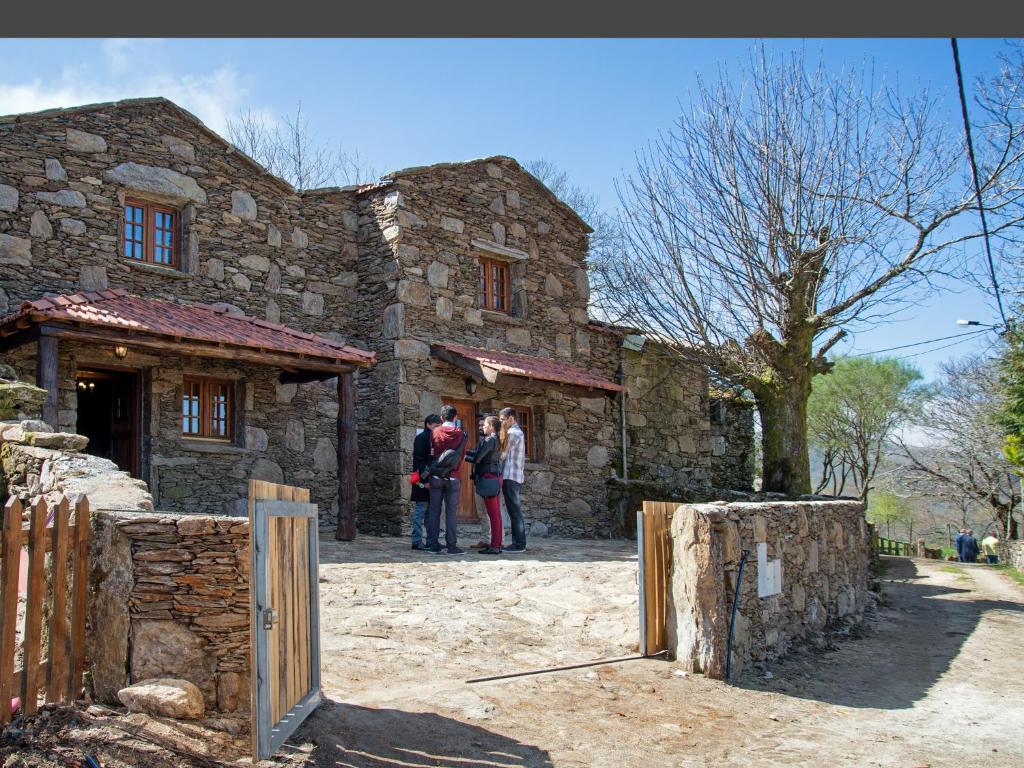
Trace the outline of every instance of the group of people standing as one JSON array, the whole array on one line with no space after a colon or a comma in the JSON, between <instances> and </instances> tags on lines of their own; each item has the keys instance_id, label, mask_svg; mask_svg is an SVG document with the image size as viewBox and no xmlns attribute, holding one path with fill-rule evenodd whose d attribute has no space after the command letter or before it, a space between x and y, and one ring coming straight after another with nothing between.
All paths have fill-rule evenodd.
<instances>
[{"instance_id":1,"label":"group of people standing","mask_svg":"<svg viewBox=\"0 0 1024 768\"><path fill-rule=\"evenodd\" d=\"M462 485L460 470L464 460L473 464L472 479L477 497L481 500L486 513L484 530L489 529L489 538L476 546L482 554L523 553L526 549L526 531L521 502L521 493L525 478L525 439L514 409L505 407L496 415L483 415L479 422L480 440L475 449L467 450L468 434L460 425L456 407L446 404L439 415L432 414L425 419L423 429L414 439L411 500L414 504L412 519L412 549L438 554L462 555L466 552L458 547L457 519ZM503 525L499 498L504 496L513 542L503 547ZM442 507L445 521L445 547L439 544Z\"/></svg>"},{"instance_id":2,"label":"group of people standing","mask_svg":"<svg viewBox=\"0 0 1024 768\"><path fill-rule=\"evenodd\" d=\"M988 564L998 564L998 539L990 530L979 546L972 529L961 528L956 538L956 548L959 562L975 563L980 552L984 552Z\"/></svg>"}]
</instances>

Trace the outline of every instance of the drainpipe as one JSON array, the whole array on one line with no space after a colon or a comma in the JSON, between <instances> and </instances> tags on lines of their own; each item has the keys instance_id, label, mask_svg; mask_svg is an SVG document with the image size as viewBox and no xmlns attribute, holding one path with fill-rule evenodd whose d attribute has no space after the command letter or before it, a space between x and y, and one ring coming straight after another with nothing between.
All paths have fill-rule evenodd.
<instances>
[{"instance_id":1,"label":"drainpipe","mask_svg":"<svg viewBox=\"0 0 1024 768\"><path fill-rule=\"evenodd\" d=\"M624 382L625 378L621 358L616 374L616 382L624 387L619 395L620 415L621 466L621 479L624 484L628 484L627 434L626 433L626 394Z\"/></svg>"}]
</instances>

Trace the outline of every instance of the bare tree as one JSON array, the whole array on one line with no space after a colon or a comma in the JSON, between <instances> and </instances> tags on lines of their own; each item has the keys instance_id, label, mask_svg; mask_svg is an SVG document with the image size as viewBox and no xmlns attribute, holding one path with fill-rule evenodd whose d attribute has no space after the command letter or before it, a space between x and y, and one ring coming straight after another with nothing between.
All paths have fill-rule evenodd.
<instances>
[{"instance_id":1,"label":"bare tree","mask_svg":"<svg viewBox=\"0 0 1024 768\"><path fill-rule=\"evenodd\" d=\"M277 123L249 110L241 111L237 118L228 122L228 137L231 142L274 174L288 181L299 191L340 184L356 184L373 178L371 169L357 153L350 154L340 150L334 152L319 141L311 129L299 103L294 116L285 116Z\"/></svg>"},{"instance_id":2,"label":"bare tree","mask_svg":"<svg viewBox=\"0 0 1024 768\"><path fill-rule=\"evenodd\" d=\"M912 288L924 288L937 273L954 271L966 245L980 236L975 198L956 124L939 118L934 101L925 95L905 100L888 88L873 88L863 74L830 75L822 65L808 70L800 54L781 62L770 61L762 48L735 84L723 73L716 84L701 82L690 106L673 128L638 154L636 172L619 184L621 239L596 268L596 300L606 317L669 340L682 358L701 362L752 392L761 418L765 490L797 494L810 492L806 420L812 378L831 369L827 354L852 329L881 321L904 305ZM1018 92L1024 94L1024 71L984 92L985 122L978 128L982 193L993 233L1000 237L1022 222L1024 148Z\"/></svg>"},{"instance_id":3,"label":"bare tree","mask_svg":"<svg viewBox=\"0 0 1024 768\"><path fill-rule=\"evenodd\" d=\"M913 446L899 440L899 457L903 463L900 473L908 485L930 495L947 498L965 511L974 503L988 509L1011 539L1017 537L1017 521L1011 518L1014 506L1020 502L1018 478L1003 453L1003 435L996 421L1000 398L998 370L992 361L973 357L943 366L943 376L938 392L926 406L920 428L926 439L925 444Z\"/></svg>"}]
</instances>

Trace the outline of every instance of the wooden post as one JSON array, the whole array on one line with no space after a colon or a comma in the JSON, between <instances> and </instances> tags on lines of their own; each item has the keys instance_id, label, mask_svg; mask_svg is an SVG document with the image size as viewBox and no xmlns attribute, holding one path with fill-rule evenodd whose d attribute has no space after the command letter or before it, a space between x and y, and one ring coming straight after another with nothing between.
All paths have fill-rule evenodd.
<instances>
[{"instance_id":1,"label":"wooden post","mask_svg":"<svg viewBox=\"0 0 1024 768\"><path fill-rule=\"evenodd\" d=\"M356 372L351 372L338 375L338 398L339 410L337 423L338 437L337 451L338 477L338 517L336 535L336 540L351 541L356 537L356 517L358 501L357 474L357 436L355 407L357 395L356 384Z\"/></svg>"},{"instance_id":2,"label":"wooden post","mask_svg":"<svg viewBox=\"0 0 1024 768\"><path fill-rule=\"evenodd\" d=\"M43 406L42 419L55 430L59 430L58 419L58 399L59 395L58 372L58 341L56 337L41 335L38 340L36 365L37 371L37 386L47 390L47 396Z\"/></svg>"},{"instance_id":3,"label":"wooden post","mask_svg":"<svg viewBox=\"0 0 1024 768\"><path fill-rule=\"evenodd\" d=\"M18 585L21 543L22 505L16 497L12 497L5 505L3 513L3 525L0 534L0 611L0 663L0 727L9 722L12 716L11 704L15 688L14 675L14 665L16 649L16 620L18 597Z\"/></svg>"}]
</instances>

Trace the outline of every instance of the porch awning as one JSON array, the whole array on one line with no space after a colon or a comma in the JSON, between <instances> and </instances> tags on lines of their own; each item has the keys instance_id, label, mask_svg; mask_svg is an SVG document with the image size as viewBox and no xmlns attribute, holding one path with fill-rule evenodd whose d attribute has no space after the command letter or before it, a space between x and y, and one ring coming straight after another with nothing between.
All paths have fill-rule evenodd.
<instances>
[{"instance_id":1,"label":"porch awning","mask_svg":"<svg viewBox=\"0 0 1024 768\"><path fill-rule=\"evenodd\" d=\"M550 359L483 349L448 343L436 343L431 345L431 356L449 363L492 385L500 386L503 379L510 378L550 382L578 389L594 389L618 393L624 389L621 385L596 375L580 367Z\"/></svg>"},{"instance_id":2,"label":"porch awning","mask_svg":"<svg viewBox=\"0 0 1024 768\"><path fill-rule=\"evenodd\" d=\"M47 297L23 303L18 311L0 318L0 350L19 345L41 334L71 340L106 343L142 349L250 362L298 370L342 373L375 364L375 354L316 335L248 316L230 313L224 305L182 304L131 295L122 288Z\"/></svg>"}]
</instances>

